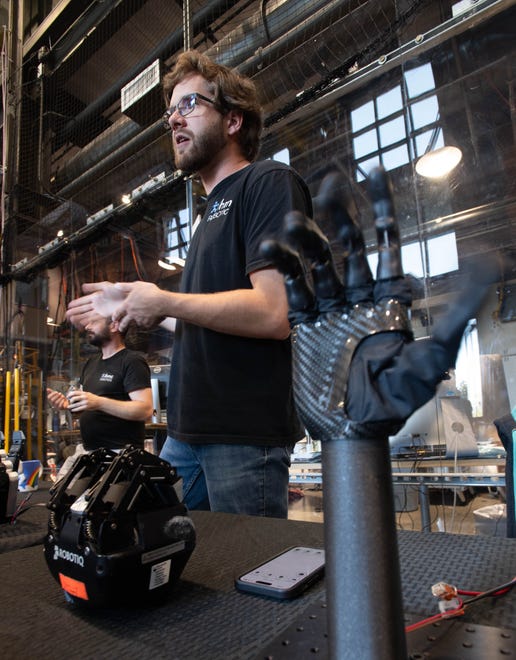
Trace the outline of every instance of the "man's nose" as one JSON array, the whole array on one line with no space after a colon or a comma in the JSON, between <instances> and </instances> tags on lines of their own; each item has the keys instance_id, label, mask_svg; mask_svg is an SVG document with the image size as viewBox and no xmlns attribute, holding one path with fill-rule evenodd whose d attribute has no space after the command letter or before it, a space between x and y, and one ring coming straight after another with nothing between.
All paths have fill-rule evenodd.
<instances>
[{"instance_id":1,"label":"man's nose","mask_svg":"<svg viewBox=\"0 0 516 660\"><path fill-rule=\"evenodd\" d=\"M172 131L176 130L184 125L185 122L185 118L181 115L180 114L177 109L176 109L169 118L169 123L171 126Z\"/></svg>"}]
</instances>

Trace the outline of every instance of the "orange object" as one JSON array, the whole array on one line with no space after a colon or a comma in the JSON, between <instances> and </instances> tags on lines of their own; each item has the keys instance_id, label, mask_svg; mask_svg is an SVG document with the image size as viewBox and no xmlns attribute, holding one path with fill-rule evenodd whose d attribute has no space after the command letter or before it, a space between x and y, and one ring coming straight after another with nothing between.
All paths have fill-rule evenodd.
<instances>
[{"instance_id":1,"label":"orange object","mask_svg":"<svg viewBox=\"0 0 516 660\"><path fill-rule=\"evenodd\" d=\"M61 587L72 596L80 598L84 600L89 600L87 592L85 583L79 581L59 573L59 576Z\"/></svg>"}]
</instances>

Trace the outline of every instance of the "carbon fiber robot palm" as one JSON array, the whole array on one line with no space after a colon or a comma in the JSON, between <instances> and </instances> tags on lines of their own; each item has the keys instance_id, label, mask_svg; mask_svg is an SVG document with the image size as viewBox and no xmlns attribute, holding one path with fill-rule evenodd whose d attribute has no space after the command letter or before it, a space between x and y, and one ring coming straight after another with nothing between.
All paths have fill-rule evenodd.
<instances>
[{"instance_id":1,"label":"carbon fiber robot palm","mask_svg":"<svg viewBox=\"0 0 516 660\"><path fill-rule=\"evenodd\" d=\"M272 261L285 277L292 329L293 377L296 404L301 419L312 438L322 440L368 437L384 438L396 432L412 412L432 397L438 384L454 365L464 328L483 299L487 287L473 283L441 321L430 338L414 342L410 322L411 289L402 271L399 233L395 216L390 182L383 168L377 168L369 174L368 186L374 214L379 256L377 278L373 279L366 257L363 237L356 220L356 212L339 174L328 175L322 183L317 199L318 214L327 216L335 225L343 247L344 269L343 282L337 275L328 241L314 221L294 211L285 217L285 243L269 239L261 244L262 254Z\"/></svg>"}]
</instances>

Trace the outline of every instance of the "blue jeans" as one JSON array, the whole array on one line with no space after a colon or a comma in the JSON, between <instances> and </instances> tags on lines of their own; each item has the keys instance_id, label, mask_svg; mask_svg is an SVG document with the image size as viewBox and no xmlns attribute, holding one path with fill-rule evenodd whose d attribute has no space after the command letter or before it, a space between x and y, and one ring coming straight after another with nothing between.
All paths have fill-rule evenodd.
<instances>
[{"instance_id":1,"label":"blue jeans","mask_svg":"<svg viewBox=\"0 0 516 660\"><path fill-rule=\"evenodd\" d=\"M178 441L168 436L159 455L177 469L177 473L183 480L183 501L189 510L205 510L282 518L286 518L288 513L288 488L291 447L261 447L242 445L218 444L194 445Z\"/></svg>"}]
</instances>

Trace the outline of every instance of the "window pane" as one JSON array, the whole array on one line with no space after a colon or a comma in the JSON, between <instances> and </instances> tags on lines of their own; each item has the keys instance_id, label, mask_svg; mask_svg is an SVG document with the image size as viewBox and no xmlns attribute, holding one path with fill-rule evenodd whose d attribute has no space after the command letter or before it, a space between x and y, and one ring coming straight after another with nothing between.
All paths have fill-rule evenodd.
<instances>
[{"instance_id":1,"label":"window pane","mask_svg":"<svg viewBox=\"0 0 516 660\"><path fill-rule=\"evenodd\" d=\"M357 167L357 171L356 178L357 182L363 181L365 178L364 174L367 176L372 168L380 165L379 156L374 157L357 163L359 170Z\"/></svg>"},{"instance_id":2,"label":"window pane","mask_svg":"<svg viewBox=\"0 0 516 660\"><path fill-rule=\"evenodd\" d=\"M283 149L273 154L272 159L276 161L281 162L287 165L290 165L290 156L288 147Z\"/></svg>"},{"instance_id":3,"label":"window pane","mask_svg":"<svg viewBox=\"0 0 516 660\"><path fill-rule=\"evenodd\" d=\"M430 276L435 276L458 269L458 258L455 232L452 232L430 239L427 242L429 265L429 272Z\"/></svg>"},{"instance_id":4,"label":"window pane","mask_svg":"<svg viewBox=\"0 0 516 660\"><path fill-rule=\"evenodd\" d=\"M403 106L401 91L401 86L397 86L391 90L377 97L377 106L378 118L381 119L401 110Z\"/></svg>"},{"instance_id":5,"label":"window pane","mask_svg":"<svg viewBox=\"0 0 516 660\"><path fill-rule=\"evenodd\" d=\"M481 360L476 320L470 320L469 324L464 334L459 350L456 362L455 377L456 386L462 396L466 396L471 404L473 417L481 417L483 413L482 402L483 402L482 385Z\"/></svg>"},{"instance_id":6,"label":"window pane","mask_svg":"<svg viewBox=\"0 0 516 660\"><path fill-rule=\"evenodd\" d=\"M172 216L166 221L166 248L171 256L186 256L186 251L190 239L189 216L188 209L181 209L179 213Z\"/></svg>"},{"instance_id":7,"label":"window pane","mask_svg":"<svg viewBox=\"0 0 516 660\"><path fill-rule=\"evenodd\" d=\"M443 133L440 127L435 134L435 130L426 131L418 135L414 138L416 156L419 157L423 155L428 151L437 149L444 146Z\"/></svg>"},{"instance_id":8,"label":"window pane","mask_svg":"<svg viewBox=\"0 0 516 660\"><path fill-rule=\"evenodd\" d=\"M437 98L435 95L415 103L410 106L412 119L413 129L416 130L437 121L439 117L439 108Z\"/></svg>"},{"instance_id":9,"label":"window pane","mask_svg":"<svg viewBox=\"0 0 516 660\"><path fill-rule=\"evenodd\" d=\"M407 145L405 144L393 149L387 151L382 154L382 158L383 164L386 170L391 170L401 166L409 162L409 158Z\"/></svg>"},{"instance_id":10,"label":"window pane","mask_svg":"<svg viewBox=\"0 0 516 660\"><path fill-rule=\"evenodd\" d=\"M429 63L407 71L404 74L409 98L413 98L421 94L435 89L435 82L431 64Z\"/></svg>"},{"instance_id":11,"label":"window pane","mask_svg":"<svg viewBox=\"0 0 516 660\"><path fill-rule=\"evenodd\" d=\"M374 278L376 278L378 262L378 252L373 252L367 255L367 260Z\"/></svg>"},{"instance_id":12,"label":"window pane","mask_svg":"<svg viewBox=\"0 0 516 660\"><path fill-rule=\"evenodd\" d=\"M420 244L419 241L405 245L401 247L402 263L403 269L405 273L409 273L419 278L424 276L422 257Z\"/></svg>"},{"instance_id":13,"label":"window pane","mask_svg":"<svg viewBox=\"0 0 516 660\"><path fill-rule=\"evenodd\" d=\"M402 246L401 251L403 269L405 273L409 273L417 277L423 277L423 269L420 244L416 242ZM378 256L378 252L374 251L367 255L367 260L368 262L374 277L376 277L379 257Z\"/></svg>"},{"instance_id":14,"label":"window pane","mask_svg":"<svg viewBox=\"0 0 516 660\"><path fill-rule=\"evenodd\" d=\"M359 136L353 138L354 157L358 159L377 150L378 146L377 135L376 130L373 129Z\"/></svg>"},{"instance_id":15,"label":"window pane","mask_svg":"<svg viewBox=\"0 0 516 660\"><path fill-rule=\"evenodd\" d=\"M400 116L395 119L384 123L379 126L380 140L381 147L385 147L406 138L406 132L404 118Z\"/></svg>"},{"instance_id":16,"label":"window pane","mask_svg":"<svg viewBox=\"0 0 516 660\"><path fill-rule=\"evenodd\" d=\"M372 124L375 122L374 105L373 100L350 112L351 114L351 124L353 132L357 132L363 128Z\"/></svg>"}]
</instances>

